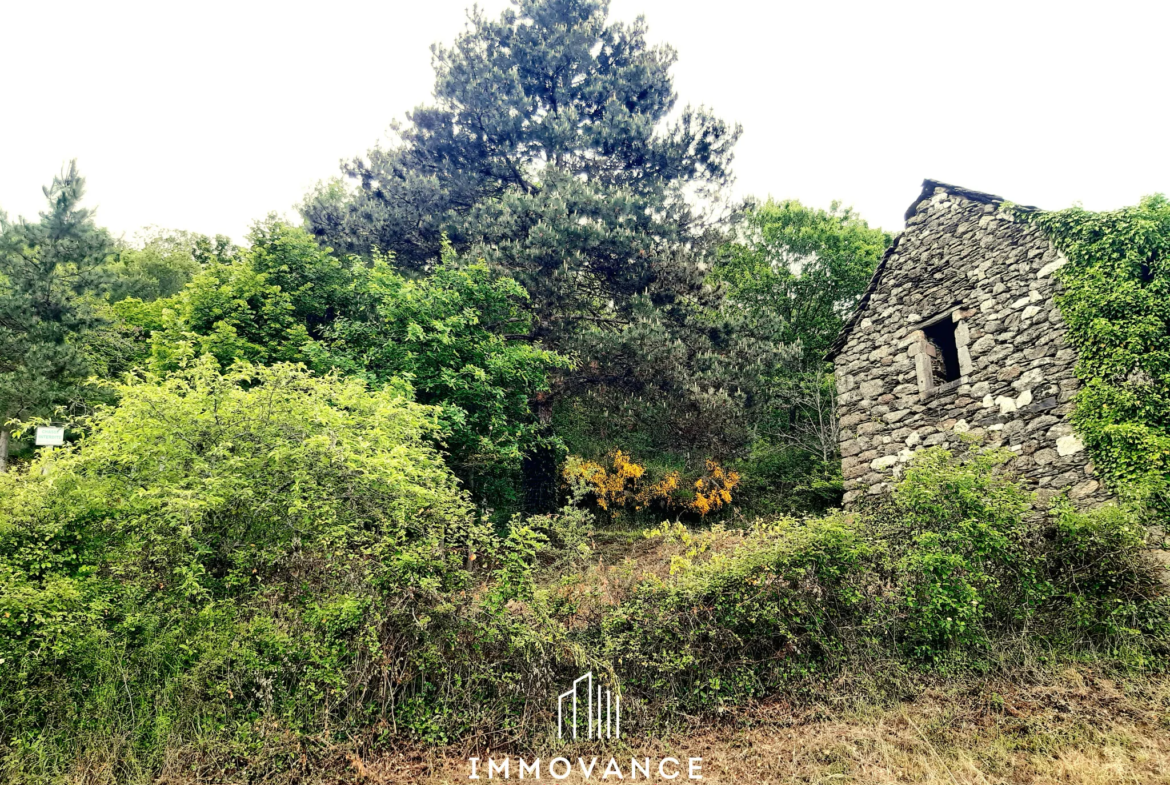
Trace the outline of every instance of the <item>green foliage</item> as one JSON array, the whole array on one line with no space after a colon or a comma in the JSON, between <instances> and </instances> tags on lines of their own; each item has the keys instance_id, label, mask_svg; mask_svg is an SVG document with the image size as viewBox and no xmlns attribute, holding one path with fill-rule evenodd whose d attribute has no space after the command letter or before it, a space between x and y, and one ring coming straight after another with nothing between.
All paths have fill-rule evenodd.
<instances>
[{"instance_id":1,"label":"green foliage","mask_svg":"<svg viewBox=\"0 0 1170 785\"><path fill-rule=\"evenodd\" d=\"M675 303L670 318L648 305L621 331L590 331L573 344L583 359L572 378L563 379L563 389L572 393L558 400L554 415L555 427L571 452L598 461L616 447L633 451L663 473L672 469L700 472L709 458L740 470L748 492L736 503L757 514L818 511L839 504L840 494L828 487L840 481L833 382L818 363L815 371L806 370L799 345L782 344L779 321L753 317L731 302L719 307L692 301ZM796 491L808 506L791 494Z\"/></svg>"},{"instance_id":2,"label":"green foliage","mask_svg":"<svg viewBox=\"0 0 1170 785\"><path fill-rule=\"evenodd\" d=\"M568 359L544 350L526 339L530 322L526 291L512 280L494 275L481 263L461 264L448 245L432 275L408 280L379 255L366 264L351 257L343 262L301 230L272 220L254 227L249 248L228 261L214 261L178 296L148 304L132 298L114 306L125 320L152 334L152 365L161 372L181 367L194 356L209 354L225 367L238 360L256 363L302 362L322 374L337 369L381 386L408 379L420 402L440 406L444 443L458 472L478 501L509 510L517 505L513 488L522 455L545 437L534 427L528 401L548 390L548 373L571 366Z\"/></svg>"},{"instance_id":3,"label":"green foliage","mask_svg":"<svg viewBox=\"0 0 1170 785\"><path fill-rule=\"evenodd\" d=\"M724 441L688 390L692 367L677 362L695 354L669 348L680 341L702 352L690 329L677 329L676 302L703 295L704 269L719 236L691 194L715 195L730 179L731 150L740 133L701 108L677 110L670 70L676 55L669 47L648 44L643 20L628 25L609 20L606 0L522 0L494 20L478 9L470 11L468 27L450 47L434 47L435 103L411 111L392 148L377 148L343 168L351 187L335 182L321 186L301 208L311 232L335 248L367 256L388 251L401 269L426 271L447 236L463 259L483 260L493 270L517 281L530 294L528 334L546 347L581 359L576 371L554 373L551 388L535 405L542 424L549 420L554 401L597 393L597 409L643 394L667 405L665 429L697 432L695 441ZM554 510L557 452L547 431L524 463L529 509Z\"/></svg>"},{"instance_id":4,"label":"green foliage","mask_svg":"<svg viewBox=\"0 0 1170 785\"><path fill-rule=\"evenodd\" d=\"M41 596L45 576L77 585L66 596L84 597L90 590L114 592L140 610L154 606L194 613L218 601L247 599L304 582L326 593L358 576L371 581L406 555L395 550L467 526L467 506L426 437L437 429L436 411L409 402L409 389L401 387L372 392L358 381L312 377L291 367L257 368L242 365L224 375L207 362L162 381L132 380L121 387L121 405L97 413L81 446L54 457L51 475L35 470L6 479L3 497L6 565L17 569L5 597L17 614L8 620L7 637L20 640L26 654L59 650L68 645L66 632L75 619L72 613L41 617L19 604L19 595ZM45 543L61 543L65 551L45 550ZM79 604L74 611L86 618L89 609Z\"/></svg>"},{"instance_id":5,"label":"green foliage","mask_svg":"<svg viewBox=\"0 0 1170 785\"><path fill-rule=\"evenodd\" d=\"M752 513L765 517L805 514L823 514L833 508L839 508L844 491L839 458L834 454L826 461L819 461L806 449L794 444L777 444L769 438L761 438L753 442L746 455L730 464L742 476L742 497Z\"/></svg>"},{"instance_id":6,"label":"green foliage","mask_svg":"<svg viewBox=\"0 0 1170 785\"><path fill-rule=\"evenodd\" d=\"M678 702L688 707L709 707L771 692L786 681L811 674L830 652L840 652L843 642L841 624L855 618L865 601L866 566L875 554L858 521L839 516L800 523L788 519L755 528L731 554L718 553L702 565L677 562L675 574L667 579L650 579L639 585L631 598L611 612L603 623L606 651L628 688L644 694L668 696L667 705Z\"/></svg>"},{"instance_id":7,"label":"green foliage","mask_svg":"<svg viewBox=\"0 0 1170 785\"><path fill-rule=\"evenodd\" d=\"M221 236L213 238L182 231L154 231L146 236L139 246L122 248L106 269L112 279L107 285L107 297L113 304L132 297L147 303L177 294L207 263L229 259L236 251L228 238Z\"/></svg>"},{"instance_id":8,"label":"green foliage","mask_svg":"<svg viewBox=\"0 0 1170 785\"><path fill-rule=\"evenodd\" d=\"M549 373L571 366L570 360L524 340L531 317L526 309L528 294L514 281L493 275L483 263L459 265L448 245L442 261L430 276L413 280L403 277L380 258L354 271L348 310L323 333L322 348L312 361L319 367L335 367L381 384L397 377L409 379L420 401L441 406L446 443L460 474L474 493L496 504L515 503L509 496L522 455L541 438L529 410L529 401L548 390Z\"/></svg>"},{"instance_id":9,"label":"green foliage","mask_svg":"<svg viewBox=\"0 0 1170 785\"><path fill-rule=\"evenodd\" d=\"M12 223L0 212L0 432L0 472L7 459L9 422L50 415L57 407L83 405L91 392L86 382L93 362L86 349L85 334L102 326L104 322L95 294L107 277L103 268L114 244L108 234L95 226L92 210L80 207L86 183L73 162L43 190L50 206L35 223L20 219Z\"/></svg>"},{"instance_id":10,"label":"green foliage","mask_svg":"<svg viewBox=\"0 0 1170 785\"><path fill-rule=\"evenodd\" d=\"M474 735L503 741L545 725L549 697L583 665L616 674L635 723L674 707L700 711L841 675L866 663L893 662L896 667L977 667L1024 632L1048 645L1128 652L1129 661L1154 663L1170 637L1170 608L1142 551L1141 526L1120 507L1085 514L1061 507L1051 522L1026 514L1027 496L1003 469L999 453L925 451L911 467L888 506L863 514L758 523L750 529L692 532L676 522L647 532L649 544L670 554L668 570L607 572L590 589L592 520L580 509L514 520L503 538L474 523L471 507L428 439L439 427L440 410L413 403L401 382L374 391L352 378L314 376L295 366L237 366L225 375L207 359L165 379L132 379L120 388L120 406L97 412L83 441L0 481L0 665L0 713L10 719L0 740L6 774L58 776L98 749L121 770L156 771L165 751L216 739L235 754L341 742L377 747L407 739L439 744Z\"/></svg>"},{"instance_id":11,"label":"green foliage","mask_svg":"<svg viewBox=\"0 0 1170 785\"><path fill-rule=\"evenodd\" d=\"M164 303L162 312L138 308L126 315L138 318L153 329L152 351L155 370L172 370L192 355L210 354L225 366L236 360L260 363L307 362L324 326L334 318L349 281L349 273L340 262L302 230L271 220L256 225L249 237L251 244L247 250L227 260L213 260L179 295Z\"/></svg>"},{"instance_id":12,"label":"green foliage","mask_svg":"<svg viewBox=\"0 0 1170 785\"><path fill-rule=\"evenodd\" d=\"M808 208L795 201L769 202L749 206L733 239L720 248L710 282L722 284L723 300L694 307L688 321L689 332L669 330L677 366L686 368L683 399L704 416L691 420L719 423L702 446L734 461L744 478L744 504L756 514L821 511L840 503L840 483L835 388L822 356L865 287L891 237L835 203L828 211Z\"/></svg>"},{"instance_id":13,"label":"green foliage","mask_svg":"<svg viewBox=\"0 0 1170 785\"><path fill-rule=\"evenodd\" d=\"M1166 598L1148 562L1147 532L1137 511L1116 506L1107 506L1087 511L1079 510L1063 500L1054 511L1056 542L1049 565L1057 600L1068 604L1067 615L1075 632L1096 638L1121 642L1140 641L1145 636L1158 634L1166 616Z\"/></svg>"},{"instance_id":14,"label":"green foliage","mask_svg":"<svg viewBox=\"0 0 1170 785\"><path fill-rule=\"evenodd\" d=\"M826 383L821 357L891 238L835 204L828 212L772 201L751 209L733 243L688 194L717 195L730 178L731 151L739 133L703 110L685 109L673 118L672 49L648 45L645 25L612 23L605 1L525 0L493 20L476 9L452 47L435 47L435 104L412 111L390 149L376 149L344 168L351 187L337 180L323 185L303 204L309 230L334 247L372 257L377 250L392 252L397 266L426 272L446 235L464 259L480 259L526 288L533 317L524 328L545 345L579 360L574 370L552 372L550 388L535 407L571 451L592 458L635 443L698 469L709 459L744 461L749 454L793 456L768 465L799 467L795 472L758 479L759 496L744 501L762 511L794 507L785 491L798 487L813 509L824 509L840 497L831 401L815 391ZM542 447L525 464L529 496L546 498L549 472L537 470L556 461L556 450ZM622 433L621 441L598 438L604 432Z\"/></svg>"},{"instance_id":15,"label":"green foliage","mask_svg":"<svg viewBox=\"0 0 1170 785\"><path fill-rule=\"evenodd\" d=\"M891 234L870 226L851 209L834 202L828 210L807 207L795 200L769 201L750 207L745 216L737 239L723 248L713 277L727 284L729 300L755 314L780 323L779 342L801 346L807 363L819 363L869 282L881 256L892 239Z\"/></svg>"},{"instance_id":16,"label":"green foliage","mask_svg":"<svg viewBox=\"0 0 1170 785\"><path fill-rule=\"evenodd\" d=\"M670 575L649 575L605 615L599 640L629 690L654 696L658 708L705 709L837 676L870 662L895 660L910 666L984 668L1027 633L1029 643L1068 651L1105 650L1148 665L1164 655L1170 642L1170 605L1144 546L1144 528L1132 511L1113 506L1082 513L1065 504L1047 518L1031 512L1029 496L1005 468L1005 452L972 450L955 455L940 448L920 452L886 504L858 514L799 521L781 519L738 534L715 529L695 534L668 525L647 534L657 541L682 543L686 553L672 557Z\"/></svg>"},{"instance_id":17,"label":"green foliage","mask_svg":"<svg viewBox=\"0 0 1170 785\"><path fill-rule=\"evenodd\" d=\"M1098 214L1077 208L1054 212L1021 212L1023 218L1040 225L1069 260L1058 272L1063 289L1057 301L1071 341L1078 354L1077 373L1084 385L1077 395L1073 421L1103 479L1118 493L1150 503L1161 518L1170 513L1170 202L1163 195L1144 198L1138 206Z\"/></svg>"},{"instance_id":18,"label":"green foliage","mask_svg":"<svg viewBox=\"0 0 1170 785\"><path fill-rule=\"evenodd\" d=\"M556 513L530 516L526 520L526 525L543 534L548 540L548 547L543 550L543 556L551 557L555 564L580 564L589 560L593 553L590 541L594 531L595 520L591 512L573 504L568 504Z\"/></svg>"},{"instance_id":19,"label":"green foliage","mask_svg":"<svg viewBox=\"0 0 1170 785\"><path fill-rule=\"evenodd\" d=\"M538 631L514 620L504 605L533 595L526 567L542 544L543 536L520 526L502 543L473 523L470 506L429 439L438 429L439 410L413 403L403 383L372 391L358 380L315 376L293 366L237 366L225 375L208 359L167 379L131 379L119 389L120 406L97 412L80 444L0 480L0 664L0 711L7 719L2 740L12 766L52 753L80 755L89 746L122 737L130 755L151 762L172 740L197 734L264 734L270 723L305 734L385 726L436 740L478 724L517 696L509 671L539 658L525 650ZM473 577L464 565L470 554L500 565L484 605L467 603Z\"/></svg>"},{"instance_id":20,"label":"green foliage","mask_svg":"<svg viewBox=\"0 0 1170 785\"><path fill-rule=\"evenodd\" d=\"M745 375L740 370L787 361L785 347L769 342L766 335L754 336L730 323L710 318L710 311L694 303L676 303L668 315L647 299L640 302L629 323L619 329L598 328L586 330L567 344L581 360L574 374L563 379L553 422L572 452L598 460L618 446L644 456L659 455L675 469L679 461L701 468L706 457L722 459L736 455L752 437L744 413L750 391L738 385Z\"/></svg>"},{"instance_id":21,"label":"green foliage","mask_svg":"<svg viewBox=\"0 0 1170 785\"><path fill-rule=\"evenodd\" d=\"M492 20L477 8L470 12L468 28L450 48L434 47L436 105L416 108L398 130L400 145L373 151L344 168L357 187L352 196L334 182L307 200L303 211L313 232L343 251L367 254L375 248L394 253L399 264L420 268L436 255L444 229L462 250L464 243L503 244L488 260L502 265L532 290L539 313L570 321L603 305L606 298L638 293L668 259L656 252L654 236L673 238L693 220L680 191L685 185L716 187L728 178L731 148L739 134L703 110L687 108L667 126L676 99L669 71L675 60L673 49L648 45L643 20L626 25L609 21L605 0L524 0Z\"/></svg>"},{"instance_id":22,"label":"green foliage","mask_svg":"<svg viewBox=\"0 0 1170 785\"><path fill-rule=\"evenodd\" d=\"M970 647L987 645L990 625L1006 625L1026 617L1043 592L1043 587L1025 518L1030 500L1026 492L995 470L1015 456L1009 450L967 451L956 458L948 451L933 447L919 454L897 487L883 534L900 555L895 565L906 614L904 641L918 658L935 658L952 646Z\"/></svg>"}]
</instances>

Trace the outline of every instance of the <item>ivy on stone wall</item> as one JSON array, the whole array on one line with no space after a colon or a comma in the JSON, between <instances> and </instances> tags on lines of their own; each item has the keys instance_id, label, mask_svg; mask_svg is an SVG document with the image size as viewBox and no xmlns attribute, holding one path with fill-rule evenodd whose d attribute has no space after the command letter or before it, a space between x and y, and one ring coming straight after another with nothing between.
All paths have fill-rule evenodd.
<instances>
[{"instance_id":1,"label":"ivy on stone wall","mask_svg":"<svg viewBox=\"0 0 1170 785\"><path fill-rule=\"evenodd\" d=\"M1123 497L1140 499L1164 517L1170 513L1170 201L1164 195L1145 197L1139 205L1109 212L1091 212L1078 207L1052 212L1021 210L1020 217L1041 227L1068 260L1057 273L1064 287L1056 300L1069 331L1068 338L1078 352L1077 374L1084 384L1077 396L1073 421L1107 486Z\"/></svg>"}]
</instances>

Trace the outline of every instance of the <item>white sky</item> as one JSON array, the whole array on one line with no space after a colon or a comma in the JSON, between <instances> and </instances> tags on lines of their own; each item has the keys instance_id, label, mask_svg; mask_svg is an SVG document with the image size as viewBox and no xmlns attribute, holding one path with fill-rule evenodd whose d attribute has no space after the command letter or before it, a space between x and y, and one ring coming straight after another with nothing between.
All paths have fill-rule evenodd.
<instances>
[{"instance_id":1,"label":"white sky","mask_svg":"<svg viewBox=\"0 0 1170 785\"><path fill-rule=\"evenodd\" d=\"M1170 108L1165 36L1170 27L1170 2L896 2L612 0L611 14L624 20L645 13L653 40L670 42L680 52L675 81L681 103L705 104L745 129L736 154L737 193L790 198L825 207L834 198L853 205L871 222L895 231L925 176L1052 209L1080 202L1094 210L1134 203L1144 194L1170 191ZM100 223L128 236L148 224L242 237L251 221L273 211L289 214L314 182L335 175L339 159L363 152L384 136L388 122L429 98L432 81L428 45L451 41L461 28L469 0L284 2L221 0L174 2L1 0L0 209L32 217L42 206L41 188L69 157L78 157ZM480 2L495 14L507 0Z\"/></svg>"}]
</instances>

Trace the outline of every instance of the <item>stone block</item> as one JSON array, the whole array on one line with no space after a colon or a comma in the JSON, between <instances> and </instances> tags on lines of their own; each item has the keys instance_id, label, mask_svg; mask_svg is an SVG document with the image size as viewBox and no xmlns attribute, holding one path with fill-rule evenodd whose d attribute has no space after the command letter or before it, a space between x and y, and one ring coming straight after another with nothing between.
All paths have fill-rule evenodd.
<instances>
[{"instance_id":1,"label":"stone block","mask_svg":"<svg viewBox=\"0 0 1170 785\"><path fill-rule=\"evenodd\" d=\"M1074 433L1057 439L1056 445L1057 453L1061 456L1070 456L1083 450L1084 446L1081 440Z\"/></svg>"},{"instance_id":2,"label":"stone block","mask_svg":"<svg viewBox=\"0 0 1170 785\"><path fill-rule=\"evenodd\" d=\"M1033 456L1033 458L1038 465L1045 466L1054 462L1058 456L1055 450L1049 449L1044 449L1036 452Z\"/></svg>"},{"instance_id":3,"label":"stone block","mask_svg":"<svg viewBox=\"0 0 1170 785\"><path fill-rule=\"evenodd\" d=\"M1068 260L1061 254L1057 260L1049 263L1042 267L1037 273L1037 278L1044 278L1049 276L1053 273L1058 270L1066 264Z\"/></svg>"}]
</instances>

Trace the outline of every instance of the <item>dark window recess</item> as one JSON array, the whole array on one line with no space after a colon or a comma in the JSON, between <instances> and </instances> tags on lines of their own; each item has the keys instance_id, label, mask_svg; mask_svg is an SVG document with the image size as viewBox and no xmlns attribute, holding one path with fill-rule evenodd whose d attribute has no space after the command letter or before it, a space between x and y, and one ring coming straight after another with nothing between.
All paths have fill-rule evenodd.
<instances>
[{"instance_id":1,"label":"dark window recess","mask_svg":"<svg viewBox=\"0 0 1170 785\"><path fill-rule=\"evenodd\" d=\"M960 373L954 321L949 318L923 328L927 340L934 348L934 355L931 359L931 367L936 385L954 381L960 378Z\"/></svg>"}]
</instances>

